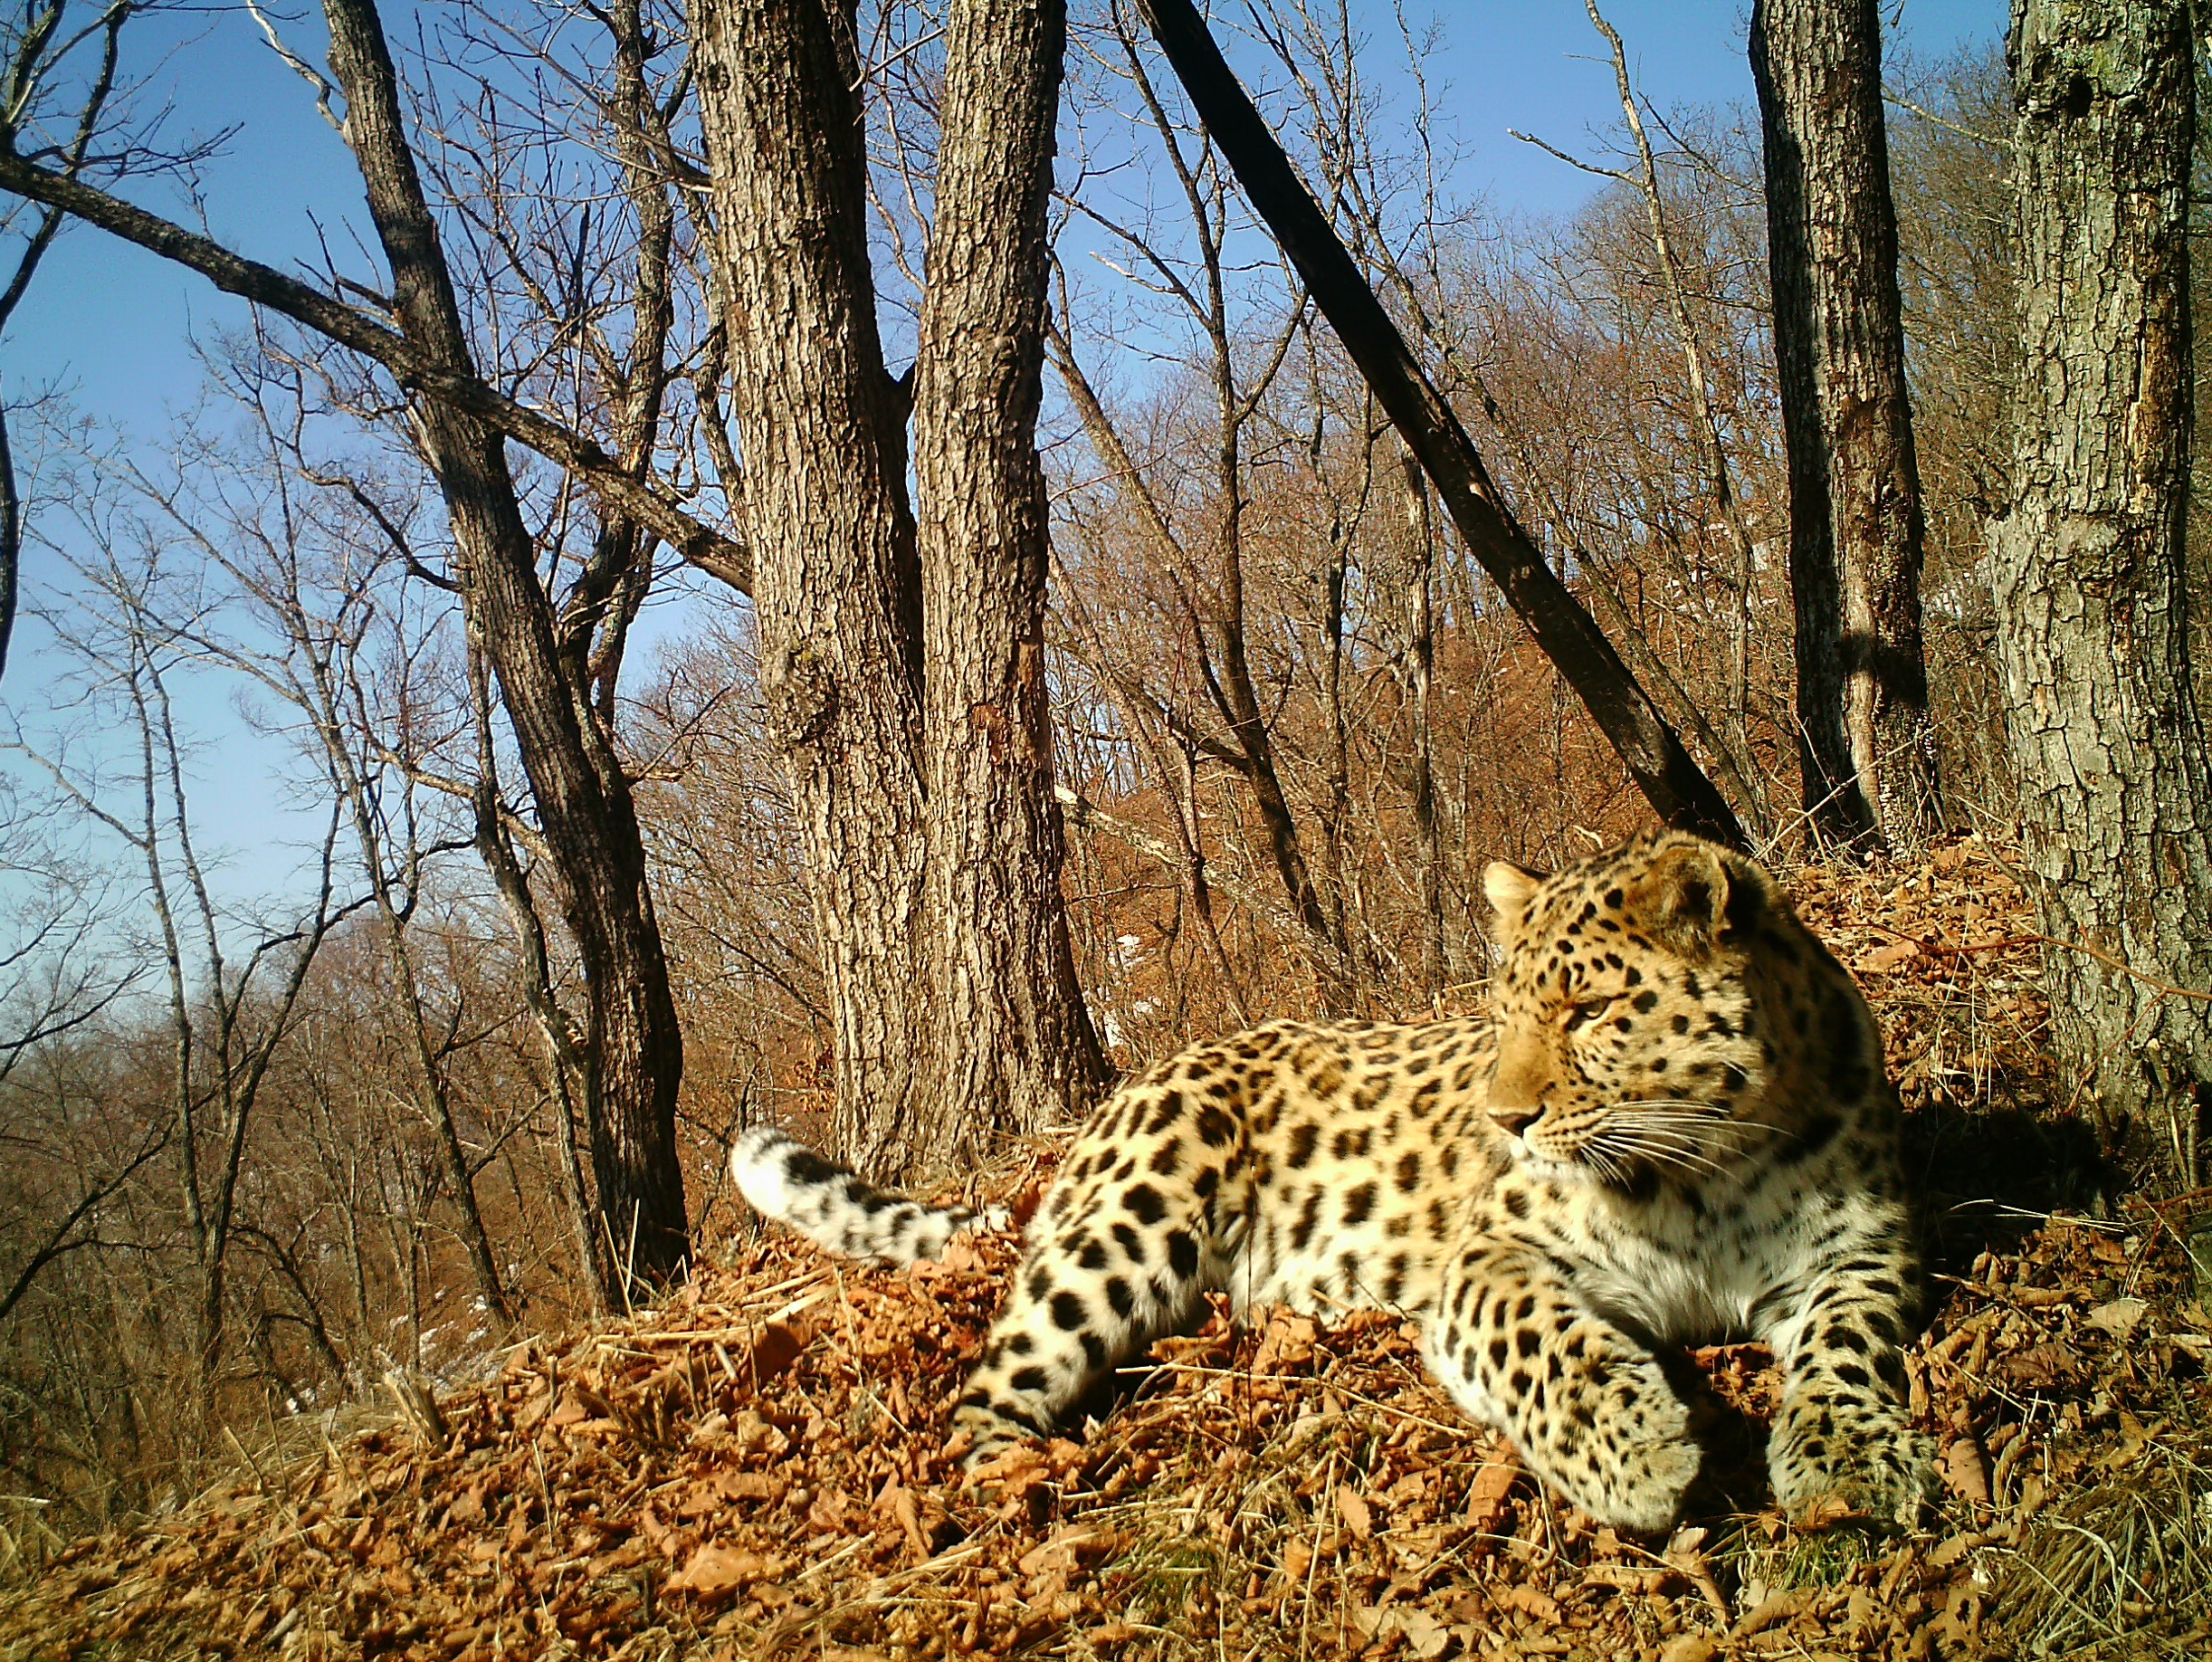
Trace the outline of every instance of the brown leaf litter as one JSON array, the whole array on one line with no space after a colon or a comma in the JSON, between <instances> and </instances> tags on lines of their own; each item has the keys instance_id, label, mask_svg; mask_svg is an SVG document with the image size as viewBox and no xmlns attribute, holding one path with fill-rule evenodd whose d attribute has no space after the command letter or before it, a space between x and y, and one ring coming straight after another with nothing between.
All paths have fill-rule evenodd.
<instances>
[{"instance_id":1,"label":"brown leaf litter","mask_svg":"<svg viewBox=\"0 0 2212 1662\"><path fill-rule=\"evenodd\" d=\"M1912 1363L1913 1402L1940 1447L1941 1510L1918 1536L1792 1531L1769 1511L1712 1518L1664 1542L1628 1539L1539 1494L1502 1441L1468 1425L1423 1372L1412 1326L1383 1312L1327 1323L1283 1313L1163 1342L1113 1415L1089 1436L1015 1449L971 1485L946 1456L945 1412L982 1337L1016 1252L1009 1237L966 1242L952 1262L898 1273L842 1266L786 1238L745 1246L661 1308L602 1330L518 1347L494 1378L363 1436L278 1461L132 1531L74 1543L32 1584L0 1594L0 1655L8 1657L1543 1657L1704 1662L1718 1657L2203 1657L2212 1647L2212 1325L2172 1230L2140 1203L2108 1222L1972 1205L1988 1163L1969 1133L2038 1076L2034 954L1988 855L1967 842L1909 880L1822 875L1798 886L1809 912L1871 988L1910 1099L1940 1124L1927 1141L1940 1259L1932 1325ZM1773 1409L1774 1372L1756 1346L1713 1346L1694 1355L1719 1398L1755 1420Z\"/></svg>"}]
</instances>

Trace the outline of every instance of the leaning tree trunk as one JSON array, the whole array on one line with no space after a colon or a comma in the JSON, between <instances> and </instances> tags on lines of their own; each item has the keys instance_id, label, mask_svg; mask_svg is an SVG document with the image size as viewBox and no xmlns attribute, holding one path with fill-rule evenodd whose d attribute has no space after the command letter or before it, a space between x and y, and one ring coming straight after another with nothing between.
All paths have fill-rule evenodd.
<instances>
[{"instance_id":1,"label":"leaning tree trunk","mask_svg":"<svg viewBox=\"0 0 2212 1662\"><path fill-rule=\"evenodd\" d=\"M1669 823L1740 847L1747 842L1740 824L1587 612L1513 518L1458 418L1418 363L1345 244L1231 72L1192 0L1140 0L1151 29L1207 131L1405 442L1419 460L1464 540L1587 711L1657 814Z\"/></svg>"},{"instance_id":2,"label":"leaning tree trunk","mask_svg":"<svg viewBox=\"0 0 2212 1662\"><path fill-rule=\"evenodd\" d=\"M2025 853L2050 947L2047 973L2056 1047L2110 1132L2156 1111L2187 1139L2212 1055L2212 785L2192 683L2184 536L2192 414L2188 236L2194 84L2187 0L2016 0L2011 46L2016 102L2016 174L2022 252L2012 508L1989 537L2010 741L2020 782Z\"/></svg>"},{"instance_id":3,"label":"leaning tree trunk","mask_svg":"<svg viewBox=\"0 0 2212 1662\"><path fill-rule=\"evenodd\" d=\"M1921 628L1922 509L1903 359L1895 218L1890 189L1880 75L1880 26L1874 0L1759 0L1751 12L1750 58L1763 119L1775 345L1790 486L1790 543L1803 792L1813 826L1829 839L1910 851L1941 826Z\"/></svg>"},{"instance_id":4,"label":"leaning tree trunk","mask_svg":"<svg viewBox=\"0 0 2212 1662\"><path fill-rule=\"evenodd\" d=\"M972 0L951 8L940 117L940 138L914 387L913 454L927 651L924 707L930 830L925 912L936 1024L947 1041L938 1094L946 1104L989 1104L996 1127L963 1113L939 1145L973 1155L987 1130L1036 1131L1085 1106L1107 1074L1076 978L1062 890L1063 833L1056 798L1044 637L1048 550L1044 478L1035 447L1048 265L1046 223L1065 26L1063 0Z\"/></svg>"},{"instance_id":5,"label":"leaning tree trunk","mask_svg":"<svg viewBox=\"0 0 2212 1662\"><path fill-rule=\"evenodd\" d=\"M586 1103L600 1215L611 1236L610 1261L651 1284L679 1275L689 1258L688 1225L673 1119L683 1053L631 792L618 759L588 715L588 691L565 681L550 609L498 430L432 397L412 405L415 435L440 485L455 545L464 619L497 675L586 985ZM406 338L443 368L474 377L474 368L448 269L402 125L393 65L372 0L326 0L332 69L347 98L346 136L362 173L374 222L392 272L394 314Z\"/></svg>"}]
</instances>

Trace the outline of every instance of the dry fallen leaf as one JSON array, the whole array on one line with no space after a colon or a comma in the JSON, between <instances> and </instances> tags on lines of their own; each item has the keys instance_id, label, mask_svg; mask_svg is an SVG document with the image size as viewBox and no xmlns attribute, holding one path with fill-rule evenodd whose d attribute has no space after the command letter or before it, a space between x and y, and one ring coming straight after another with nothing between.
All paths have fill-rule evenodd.
<instances>
[{"instance_id":1,"label":"dry fallen leaf","mask_svg":"<svg viewBox=\"0 0 2212 1662\"><path fill-rule=\"evenodd\" d=\"M1554 1599L1537 1589L1524 1583L1517 1583L1505 1589L1500 1598L1500 1602L1509 1609L1521 1610L1544 1622L1557 1624L1561 1619L1560 1608Z\"/></svg>"},{"instance_id":2,"label":"dry fallen leaf","mask_svg":"<svg viewBox=\"0 0 2212 1662\"><path fill-rule=\"evenodd\" d=\"M1944 1450L1940 1466L1941 1480L1953 1494L1976 1507L1988 1507L1991 1500L1988 1458L1978 1441L1969 1435L1953 1439Z\"/></svg>"},{"instance_id":3,"label":"dry fallen leaf","mask_svg":"<svg viewBox=\"0 0 2212 1662\"><path fill-rule=\"evenodd\" d=\"M800 1354L811 1335L801 1327L777 1322L764 1328L748 1349L741 1365L747 1368L757 1390L784 1371Z\"/></svg>"},{"instance_id":4,"label":"dry fallen leaf","mask_svg":"<svg viewBox=\"0 0 2212 1662\"><path fill-rule=\"evenodd\" d=\"M777 1579L785 1572L782 1562L748 1550L714 1545L701 1546L684 1567L663 1583L664 1590L687 1591L708 1600L722 1598L754 1583Z\"/></svg>"},{"instance_id":5,"label":"dry fallen leaf","mask_svg":"<svg viewBox=\"0 0 2212 1662\"><path fill-rule=\"evenodd\" d=\"M1252 1364L1254 1372L1264 1374L1282 1373L1311 1363L1318 1336L1317 1323L1310 1317L1278 1308L1270 1317Z\"/></svg>"},{"instance_id":6,"label":"dry fallen leaf","mask_svg":"<svg viewBox=\"0 0 2212 1662\"><path fill-rule=\"evenodd\" d=\"M1070 1525L1062 1528L1017 1560L1017 1567L1025 1576L1079 1569L1098 1562L1118 1551L1126 1539L1122 1532L1097 1526Z\"/></svg>"},{"instance_id":7,"label":"dry fallen leaf","mask_svg":"<svg viewBox=\"0 0 2212 1662\"><path fill-rule=\"evenodd\" d=\"M1895 971L1911 963L1921 955L1921 949L1918 941L1899 941L1877 948L1860 956L1853 967L1861 973L1887 973Z\"/></svg>"},{"instance_id":8,"label":"dry fallen leaf","mask_svg":"<svg viewBox=\"0 0 2212 1662\"><path fill-rule=\"evenodd\" d=\"M2093 1308L2084 1318L2088 1323L2119 1339L2124 1340L2137 1326L2150 1308L2146 1301L2133 1297L2119 1297Z\"/></svg>"},{"instance_id":9,"label":"dry fallen leaf","mask_svg":"<svg viewBox=\"0 0 2212 1662\"><path fill-rule=\"evenodd\" d=\"M1494 1533L1504 1517L1507 1498L1521 1474L1520 1466L1505 1461L1495 1461L1486 1464L1470 1485L1465 1505L1465 1521L1470 1528L1481 1533Z\"/></svg>"},{"instance_id":10,"label":"dry fallen leaf","mask_svg":"<svg viewBox=\"0 0 2212 1662\"><path fill-rule=\"evenodd\" d=\"M1762 1600L1741 1619L1731 1632L1731 1638L1741 1639L1792 1619L1811 1607L1820 1595L1816 1589L1798 1589L1774 1593Z\"/></svg>"},{"instance_id":11,"label":"dry fallen leaf","mask_svg":"<svg viewBox=\"0 0 2212 1662\"><path fill-rule=\"evenodd\" d=\"M1371 1540L1374 1533L1372 1513L1368 1503L1354 1490L1340 1485L1335 1495L1335 1503L1338 1513L1356 1537L1363 1541Z\"/></svg>"}]
</instances>

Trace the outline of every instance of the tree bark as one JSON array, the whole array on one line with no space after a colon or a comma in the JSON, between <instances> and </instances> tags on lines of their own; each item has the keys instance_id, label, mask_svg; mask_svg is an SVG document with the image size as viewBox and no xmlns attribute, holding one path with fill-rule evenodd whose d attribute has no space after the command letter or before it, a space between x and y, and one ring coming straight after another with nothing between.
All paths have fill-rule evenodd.
<instances>
[{"instance_id":1,"label":"tree bark","mask_svg":"<svg viewBox=\"0 0 2212 1662\"><path fill-rule=\"evenodd\" d=\"M1827 838L1910 852L1942 827L1921 631L1922 506L1903 359L1895 217L1890 191L1875 0L1759 0L1752 11L1750 53L1762 113L1776 353L1790 485L1790 552L1804 802L1815 829Z\"/></svg>"},{"instance_id":2,"label":"tree bark","mask_svg":"<svg viewBox=\"0 0 2212 1662\"><path fill-rule=\"evenodd\" d=\"M906 497L908 397L883 366L866 236L865 172L851 9L808 0L695 0L692 15L746 492L766 702L797 806L829 994L841 1151L874 1177L972 1157L996 1133L1028 1131L1080 1112L1105 1074L1075 978L1061 888L1063 834L1054 788L1042 631L1047 560L1044 483L1034 450L1045 272L1044 224L1064 20L1060 0L962 0L950 12L936 197L911 404L919 521Z\"/></svg>"},{"instance_id":3,"label":"tree bark","mask_svg":"<svg viewBox=\"0 0 2212 1662\"><path fill-rule=\"evenodd\" d=\"M930 837L925 909L936 1030L946 1041L938 1100L989 1106L995 1128L963 1115L939 1142L973 1156L986 1130L1034 1131L1077 1115L1108 1076L1076 976L1062 891L1064 836L1056 797L1043 635L1049 554L1044 478L1035 447L1049 256L1046 222L1065 31L1064 0L968 0L950 11L932 219L915 377L912 444L927 652L924 709Z\"/></svg>"},{"instance_id":4,"label":"tree bark","mask_svg":"<svg viewBox=\"0 0 2212 1662\"><path fill-rule=\"evenodd\" d=\"M2017 186L2022 253L2012 511L1991 527L1990 546L2009 739L2020 783L2024 851L2050 948L2048 979L2055 1046L2110 1133L2160 1110L2185 1146L2212 1059L2212 776L2192 680L2184 532L2192 412L2188 231L2194 97L2189 6L2182 0L2016 0L2009 52L2015 77Z\"/></svg>"},{"instance_id":5,"label":"tree bark","mask_svg":"<svg viewBox=\"0 0 2212 1662\"><path fill-rule=\"evenodd\" d=\"M1190 0L1142 0L1156 37L1213 138L1405 441L1420 460L1462 536L1618 754L1655 812L1667 822L1740 846L1746 839L1733 811L1697 765L1597 625L1511 515L1462 425L1409 351L1402 336L1228 68Z\"/></svg>"},{"instance_id":6,"label":"tree bark","mask_svg":"<svg viewBox=\"0 0 2212 1662\"><path fill-rule=\"evenodd\" d=\"M729 343L733 412L746 477L763 690L771 735L787 768L805 846L833 1028L838 1146L872 1176L893 1177L908 1163L933 1107L928 1091L933 1042L922 911L927 848L927 778L922 758L921 600L912 522L904 497L903 398L884 368L866 240L864 165L850 8L811 0L695 0L691 15Z\"/></svg>"},{"instance_id":7,"label":"tree bark","mask_svg":"<svg viewBox=\"0 0 2212 1662\"><path fill-rule=\"evenodd\" d=\"M631 792L618 759L588 712L588 690L565 682L550 603L535 568L534 544L522 518L498 429L435 398L418 399L410 410L422 451L439 482L456 549L464 619L497 675L586 982L586 1104L599 1203L622 1268L651 1285L680 1275L691 1250L673 1117L683 1053ZM332 70L347 97L346 136L360 167L374 222L392 272L394 308L403 336L444 376L478 379L450 276L402 124L392 63L372 0L326 0Z\"/></svg>"}]
</instances>

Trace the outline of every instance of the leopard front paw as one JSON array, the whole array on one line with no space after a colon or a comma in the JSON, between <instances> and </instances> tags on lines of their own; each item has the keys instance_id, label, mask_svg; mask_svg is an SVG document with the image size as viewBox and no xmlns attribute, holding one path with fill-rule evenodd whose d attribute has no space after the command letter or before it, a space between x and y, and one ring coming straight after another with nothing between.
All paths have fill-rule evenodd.
<instances>
[{"instance_id":1,"label":"leopard front paw","mask_svg":"<svg viewBox=\"0 0 2212 1662\"><path fill-rule=\"evenodd\" d=\"M1569 1499L1603 1524L1643 1533L1663 1532L1680 1520L1689 1491L1702 1473L1706 1453L1694 1435L1692 1411L1655 1365L1645 1364L1616 1387L1585 1438L1574 1450L1589 1457L1560 1459L1554 1483Z\"/></svg>"},{"instance_id":2,"label":"leopard front paw","mask_svg":"<svg viewBox=\"0 0 2212 1662\"><path fill-rule=\"evenodd\" d=\"M1778 1505L1793 1523L1812 1524L1857 1518L1909 1528L1917 1524L1932 1492L1933 1448L1930 1439L1909 1421L1901 1405L1809 1394L1786 1402L1769 1444L1769 1467Z\"/></svg>"},{"instance_id":3,"label":"leopard front paw","mask_svg":"<svg viewBox=\"0 0 2212 1662\"><path fill-rule=\"evenodd\" d=\"M1601 1523L1648 1534L1670 1529L1681 1517L1689 1491L1701 1474L1705 1454L1696 1443L1683 1439L1636 1445L1622 1450L1614 1470L1607 1474L1600 1493L1577 1502Z\"/></svg>"}]
</instances>

